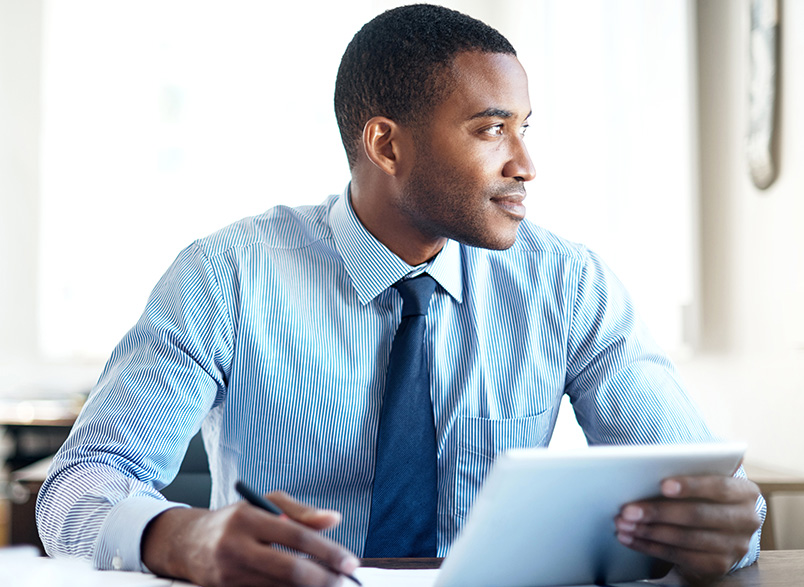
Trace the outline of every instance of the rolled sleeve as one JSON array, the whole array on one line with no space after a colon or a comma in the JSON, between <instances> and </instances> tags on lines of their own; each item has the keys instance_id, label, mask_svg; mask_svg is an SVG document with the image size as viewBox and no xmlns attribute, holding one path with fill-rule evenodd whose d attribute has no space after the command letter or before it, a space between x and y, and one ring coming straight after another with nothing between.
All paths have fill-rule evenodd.
<instances>
[{"instance_id":1,"label":"rolled sleeve","mask_svg":"<svg viewBox=\"0 0 804 587\"><path fill-rule=\"evenodd\" d=\"M755 506L755 510L761 521L760 526L752 536L748 550L745 556L732 567L731 572L739 569L744 568L753 564L757 561L760 555L760 542L762 529L767 513L767 503L764 497L760 494L757 499ZM742 465L737 471L734 476L738 478L748 478Z\"/></svg>"}]
</instances>

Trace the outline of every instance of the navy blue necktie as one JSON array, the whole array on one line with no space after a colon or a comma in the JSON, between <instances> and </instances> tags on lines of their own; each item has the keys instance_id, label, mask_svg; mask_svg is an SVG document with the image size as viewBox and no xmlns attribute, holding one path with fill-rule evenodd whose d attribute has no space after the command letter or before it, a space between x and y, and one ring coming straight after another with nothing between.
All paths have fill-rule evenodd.
<instances>
[{"instance_id":1,"label":"navy blue necktie","mask_svg":"<svg viewBox=\"0 0 804 587\"><path fill-rule=\"evenodd\" d=\"M369 526L363 557L435 557L436 551L437 466L435 426L429 388L429 373L425 360L424 345L425 315L436 284L431 276L423 274L414 278L393 284L403 298L402 318L392 344L380 417L375 472Z\"/></svg>"}]
</instances>

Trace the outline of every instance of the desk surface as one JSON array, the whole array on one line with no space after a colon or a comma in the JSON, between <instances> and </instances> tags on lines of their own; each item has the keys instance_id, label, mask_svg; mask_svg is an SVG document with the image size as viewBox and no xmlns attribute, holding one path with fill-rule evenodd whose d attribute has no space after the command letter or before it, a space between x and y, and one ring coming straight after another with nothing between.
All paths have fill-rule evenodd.
<instances>
[{"instance_id":1,"label":"desk surface","mask_svg":"<svg viewBox=\"0 0 804 587\"><path fill-rule=\"evenodd\" d=\"M717 587L799 587L804 584L804 550L790 550L788 551L768 551L762 552L759 561L754 565L748 568L740 570L726 577L717 583ZM409 569L426 568L434 568L440 565L442 559L364 559L363 565L373 567ZM661 580L659 585L674 585L678 582L668 582Z\"/></svg>"},{"instance_id":2,"label":"desk surface","mask_svg":"<svg viewBox=\"0 0 804 587\"><path fill-rule=\"evenodd\" d=\"M42 558L18 549L0 549L0 585L14 584L29 587L116 587L193 587L188 583L159 578L139 573L96 571L83 562ZM736 572L717 583L715 587L800 587L804 582L804 550L792 551L769 551L762 554L759 562L751 567ZM440 565L442 559L364 559L364 566L391 569L433 569ZM372 579L366 586L381 585L388 587L390 578L393 585L410 586L411 576L379 575L368 568L366 576ZM632 584L658 587L679 585L678 581L661 580L657 582ZM413 581L419 585L432 585L435 576L422 570L421 581ZM395 571L378 571L382 573L392 573Z\"/></svg>"},{"instance_id":3,"label":"desk surface","mask_svg":"<svg viewBox=\"0 0 804 587\"><path fill-rule=\"evenodd\" d=\"M738 571L721 581L719 585L731 587L792 587L804 584L804 550L795 550L783 551L765 551L761 553L759 561L751 567Z\"/></svg>"}]
</instances>

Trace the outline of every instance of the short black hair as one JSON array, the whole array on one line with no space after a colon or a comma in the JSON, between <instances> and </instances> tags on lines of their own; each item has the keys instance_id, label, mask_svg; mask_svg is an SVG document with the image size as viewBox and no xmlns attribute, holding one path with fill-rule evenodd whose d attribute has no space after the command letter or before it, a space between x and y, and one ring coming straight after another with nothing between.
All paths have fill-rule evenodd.
<instances>
[{"instance_id":1,"label":"short black hair","mask_svg":"<svg viewBox=\"0 0 804 587\"><path fill-rule=\"evenodd\" d=\"M351 40L342 58L337 76L334 99L336 117L350 167L355 165L365 123L374 116L384 116L401 124L415 124L446 96L450 86L441 74L448 71L457 53L471 51L517 55L514 48L502 34L485 23L456 11L435 5L416 4L388 10L367 23Z\"/></svg>"}]
</instances>

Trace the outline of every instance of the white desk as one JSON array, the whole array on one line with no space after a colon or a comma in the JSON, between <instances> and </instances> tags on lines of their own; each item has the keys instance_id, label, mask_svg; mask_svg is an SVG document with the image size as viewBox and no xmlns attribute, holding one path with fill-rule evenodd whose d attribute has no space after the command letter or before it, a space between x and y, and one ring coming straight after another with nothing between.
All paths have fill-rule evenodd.
<instances>
[{"instance_id":1,"label":"white desk","mask_svg":"<svg viewBox=\"0 0 804 587\"><path fill-rule=\"evenodd\" d=\"M148 574L94 570L82 562L56 560L35 556L35 549L0 549L0 586L12 585L16 587L194 587L186 582L158 578ZM800 587L804 582L804 550L792 551L775 551L763 552L758 563L749 568L738 571L715 584L719 587ZM440 559L430 559L431 565L423 564L423 559L375 559L365 562L366 566L355 573L366 587L432 587L437 574L437 568L423 568L428 566L437 567ZM679 581L659 582L627 584L633 587L677 586ZM375 568L371 565L397 568Z\"/></svg>"}]
</instances>

